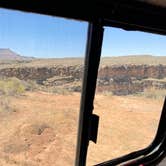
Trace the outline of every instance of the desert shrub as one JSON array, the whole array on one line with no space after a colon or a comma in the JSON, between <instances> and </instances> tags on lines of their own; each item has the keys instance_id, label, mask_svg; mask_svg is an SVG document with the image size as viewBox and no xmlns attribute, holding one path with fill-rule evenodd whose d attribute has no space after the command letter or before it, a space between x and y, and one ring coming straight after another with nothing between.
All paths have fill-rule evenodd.
<instances>
[{"instance_id":1,"label":"desert shrub","mask_svg":"<svg viewBox=\"0 0 166 166\"><path fill-rule=\"evenodd\" d=\"M10 105L10 101L7 97L3 96L4 97L0 97L0 112L5 111L10 111L11 109L9 105Z\"/></svg>"},{"instance_id":2,"label":"desert shrub","mask_svg":"<svg viewBox=\"0 0 166 166\"><path fill-rule=\"evenodd\" d=\"M34 91L39 89L39 85L33 80L26 80L28 81L24 81L23 83L25 87L25 90L30 91Z\"/></svg>"},{"instance_id":3,"label":"desert shrub","mask_svg":"<svg viewBox=\"0 0 166 166\"><path fill-rule=\"evenodd\" d=\"M67 89L63 87L58 87L60 86L56 87L52 87L40 86L39 89L41 91L54 94L68 95L72 94L72 92Z\"/></svg>"},{"instance_id":4,"label":"desert shrub","mask_svg":"<svg viewBox=\"0 0 166 166\"><path fill-rule=\"evenodd\" d=\"M147 88L143 91L145 92L140 93L139 96L143 96L148 98L159 99L163 99L166 95L166 89L157 89L153 87L149 88Z\"/></svg>"},{"instance_id":5,"label":"desert shrub","mask_svg":"<svg viewBox=\"0 0 166 166\"><path fill-rule=\"evenodd\" d=\"M100 93L104 95L105 96L113 96L113 92L111 91L101 91L103 92L98 92L100 95Z\"/></svg>"},{"instance_id":6,"label":"desert shrub","mask_svg":"<svg viewBox=\"0 0 166 166\"><path fill-rule=\"evenodd\" d=\"M0 80L0 95L12 96L19 95L23 94L25 91L25 87L22 82L22 81L18 79L13 77L14 78L11 78Z\"/></svg>"},{"instance_id":7,"label":"desert shrub","mask_svg":"<svg viewBox=\"0 0 166 166\"><path fill-rule=\"evenodd\" d=\"M68 95L72 94L72 92L65 88L55 87L51 89L50 88L50 92L56 94Z\"/></svg>"},{"instance_id":8,"label":"desert shrub","mask_svg":"<svg viewBox=\"0 0 166 166\"><path fill-rule=\"evenodd\" d=\"M13 96L17 96L22 95L25 91L25 87L22 82L22 81L16 78L8 78L4 79L1 79L0 82L0 112L5 111L9 111L14 109L11 109L10 102L10 97Z\"/></svg>"}]
</instances>

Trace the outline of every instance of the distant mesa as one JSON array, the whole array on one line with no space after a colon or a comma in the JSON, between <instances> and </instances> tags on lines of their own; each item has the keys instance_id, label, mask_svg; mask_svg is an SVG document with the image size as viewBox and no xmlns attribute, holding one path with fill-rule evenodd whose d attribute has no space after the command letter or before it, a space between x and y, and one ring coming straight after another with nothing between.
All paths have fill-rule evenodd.
<instances>
[{"instance_id":1,"label":"distant mesa","mask_svg":"<svg viewBox=\"0 0 166 166\"><path fill-rule=\"evenodd\" d=\"M35 58L22 56L20 55L8 48L0 48L0 60L30 60Z\"/></svg>"}]
</instances>

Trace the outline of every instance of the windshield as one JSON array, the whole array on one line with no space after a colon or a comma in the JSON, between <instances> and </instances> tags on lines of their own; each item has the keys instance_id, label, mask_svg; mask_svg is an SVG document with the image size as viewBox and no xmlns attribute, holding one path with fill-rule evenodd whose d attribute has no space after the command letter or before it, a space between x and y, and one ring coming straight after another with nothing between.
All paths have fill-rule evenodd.
<instances>
[{"instance_id":1,"label":"windshield","mask_svg":"<svg viewBox=\"0 0 166 166\"><path fill-rule=\"evenodd\" d=\"M80 103L80 95L82 87L82 79L84 64L84 57L87 29L87 23L70 20L54 17L42 15L2 9L0 9L0 17L1 21L0 32L0 116L0 166L43 166L74 165L77 133L78 117Z\"/></svg>"},{"instance_id":2,"label":"windshield","mask_svg":"<svg viewBox=\"0 0 166 166\"><path fill-rule=\"evenodd\" d=\"M150 34L151 33L135 32L130 32L115 28L105 28L104 38L103 42L101 62L99 66L96 93L94 103L94 113L100 116L98 135L97 144L90 142L88 153L87 165L93 165L136 151L147 147L153 140L157 130L160 117L166 92L166 58L165 45L166 41L165 36Z\"/></svg>"}]
</instances>

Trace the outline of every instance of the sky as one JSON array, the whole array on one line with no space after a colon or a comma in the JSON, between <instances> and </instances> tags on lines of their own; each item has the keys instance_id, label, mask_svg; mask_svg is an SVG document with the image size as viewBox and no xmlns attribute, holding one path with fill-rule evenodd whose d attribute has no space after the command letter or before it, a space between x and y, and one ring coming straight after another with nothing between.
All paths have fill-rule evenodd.
<instances>
[{"instance_id":1,"label":"sky","mask_svg":"<svg viewBox=\"0 0 166 166\"><path fill-rule=\"evenodd\" d=\"M86 22L76 21L71 19L67 19L49 16L37 14L28 13L17 11L8 10L0 8L0 48L9 48L19 54L24 56L28 56L42 58L50 58L73 57L84 57L85 53L87 33L88 23ZM145 55L166 56L166 37L161 35L156 35L154 34L135 31L127 31L117 28L105 27L103 43L102 52L102 56L115 56L138 55Z\"/></svg>"}]
</instances>

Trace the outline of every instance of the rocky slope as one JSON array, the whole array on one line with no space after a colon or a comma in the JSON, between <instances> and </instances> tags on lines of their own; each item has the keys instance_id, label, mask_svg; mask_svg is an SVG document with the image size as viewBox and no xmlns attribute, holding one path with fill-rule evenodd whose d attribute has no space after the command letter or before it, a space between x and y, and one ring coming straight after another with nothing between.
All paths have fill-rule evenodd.
<instances>
[{"instance_id":1,"label":"rocky slope","mask_svg":"<svg viewBox=\"0 0 166 166\"><path fill-rule=\"evenodd\" d=\"M97 90L101 92L104 91L110 91L114 94L119 95L125 95L144 91L145 88L149 88L153 87L159 89L166 89L166 65L136 65L128 64L126 65L119 65L101 66L99 70L98 77L98 86ZM45 67L9 67L0 69L0 77L16 77L22 80L35 80L39 84L47 86L60 86L65 85L70 83L72 86L72 83L78 82L79 86L82 80L83 72L83 65L56 65L49 67L43 66ZM77 88L78 90L78 85Z\"/></svg>"},{"instance_id":2,"label":"rocky slope","mask_svg":"<svg viewBox=\"0 0 166 166\"><path fill-rule=\"evenodd\" d=\"M98 89L100 91L111 91L114 93L112 94L121 95L125 95L144 91L144 89L148 88L165 89L166 87L166 79L165 81L166 73L166 65L122 65L120 66L107 66L99 70Z\"/></svg>"},{"instance_id":3,"label":"rocky slope","mask_svg":"<svg viewBox=\"0 0 166 166\"><path fill-rule=\"evenodd\" d=\"M5 60L3 61L12 60L28 60L33 59L35 58L22 56L20 55L8 48L0 48L0 60Z\"/></svg>"}]
</instances>

